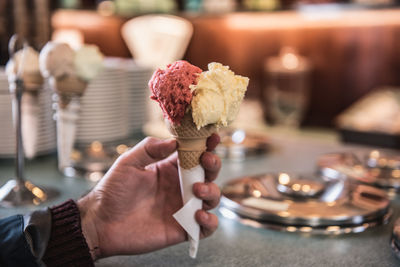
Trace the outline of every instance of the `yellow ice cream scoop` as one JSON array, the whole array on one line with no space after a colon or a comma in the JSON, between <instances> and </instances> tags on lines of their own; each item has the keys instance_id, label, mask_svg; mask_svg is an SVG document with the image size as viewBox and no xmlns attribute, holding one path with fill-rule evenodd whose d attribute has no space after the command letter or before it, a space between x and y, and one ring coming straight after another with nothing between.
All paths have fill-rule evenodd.
<instances>
[{"instance_id":1,"label":"yellow ice cream scoop","mask_svg":"<svg viewBox=\"0 0 400 267\"><path fill-rule=\"evenodd\" d=\"M201 72L196 85L191 85L191 88L194 94L191 104L193 120L198 129L209 124L214 124L226 126L234 120L239 110L240 104L244 97L249 81L247 77L237 75L227 67L219 63L215 62L208 64L208 71Z\"/></svg>"}]
</instances>

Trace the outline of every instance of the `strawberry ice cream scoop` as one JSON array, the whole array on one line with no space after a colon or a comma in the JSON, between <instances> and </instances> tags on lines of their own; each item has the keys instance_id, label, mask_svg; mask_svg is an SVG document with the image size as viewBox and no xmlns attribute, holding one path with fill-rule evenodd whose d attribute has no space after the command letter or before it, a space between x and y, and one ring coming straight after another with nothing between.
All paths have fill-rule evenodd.
<instances>
[{"instance_id":1,"label":"strawberry ice cream scoop","mask_svg":"<svg viewBox=\"0 0 400 267\"><path fill-rule=\"evenodd\" d=\"M190 105L193 95L189 86L197 84L197 80L202 70L199 68L185 61L181 60L168 65L165 70L157 69L149 82L149 87L152 93L151 98L159 102L161 108L164 114L164 117L168 118L174 125L179 125L181 120L184 116L187 108Z\"/></svg>"}]
</instances>

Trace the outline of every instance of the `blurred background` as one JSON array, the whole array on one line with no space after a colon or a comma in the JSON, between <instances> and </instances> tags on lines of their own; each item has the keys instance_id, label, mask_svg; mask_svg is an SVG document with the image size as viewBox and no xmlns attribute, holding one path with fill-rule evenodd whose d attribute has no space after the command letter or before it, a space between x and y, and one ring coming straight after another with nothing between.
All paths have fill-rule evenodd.
<instances>
[{"instance_id":1,"label":"blurred background","mask_svg":"<svg viewBox=\"0 0 400 267\"><path fill-rule=\"evenodd\" d=\"M193 26L193 34L183 58L205 70L208 62L217 61L230 66L232 70L251 79L247 98L260 100L264 109L267 103L265 89L270 81L271 73L265 65L266 59L278 55L283 47L291 47L300 55L306 58L312 65L307 83L308 101L301 124L306 125L332 127L335 123L334 118L357 100L370 92L383 86L391 86L395 87L400 85L400 55L397 51L400 46L400 13L396 10L400 2L395 0L356 0L352 1L312 0L226 0L222 1L202 0L117 0L111 1L77 0L61 0L57 1L41 0L3 0L0 4L0 63L4 65L8 61L7 42L14 32L27 36L34 47L39 50L50 39L65 38L97 45L106 56L129 58L133 56L121 34L121 27L132 18L147 14L173 14L188 20Z\"/></svg>"}]
</instances>

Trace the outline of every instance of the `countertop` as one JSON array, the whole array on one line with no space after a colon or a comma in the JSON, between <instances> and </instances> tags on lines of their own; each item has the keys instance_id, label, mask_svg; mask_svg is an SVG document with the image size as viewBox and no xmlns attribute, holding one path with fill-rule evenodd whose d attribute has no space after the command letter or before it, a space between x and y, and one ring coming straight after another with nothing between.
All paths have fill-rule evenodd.
<instances>
[{"instance_id":1,"label":"countertop","mask_svg":"<svg viewBox=\"0 0 400 267\"><path fill-rule=\"evenodd\" d=\"M97 261L96 266L232 266L375 266L400 266L400 261L392 253L389 242L394 220L400 215L400 198L396 197L392 204L394 214L389 224L370 229L362 233L333 236L314 236L252 228L223 217L215 210L219 217L220 226L213 236L201 241L197 259L191 259L188 255L188 244L184 243L148 254L135 256L117 256ZM270 153L260 157L249 158L242 162L236 161L224 160L222 169L216 184L221 185L230 180L244 175L283 171L310 172L314 170L316 157L321 154L329 152L350 151L362 153L371 149L371 147L348 145L341 144L334 132L309 131L291 131L271 130L270 135L273 148ZM81 179L64 177L57 171L55 154L41 157L26 163L26 175L29 179L39 185L51 186L58 189L61 193L58 198L45 204L52 205L70 198L76 199L92 187L94 183ZM0 160L0 184L14 176L13 160ZM28 207L12 209L0 208L0 218L19 213L25 213L38 207Z\"/></svg>"}]
</instances>

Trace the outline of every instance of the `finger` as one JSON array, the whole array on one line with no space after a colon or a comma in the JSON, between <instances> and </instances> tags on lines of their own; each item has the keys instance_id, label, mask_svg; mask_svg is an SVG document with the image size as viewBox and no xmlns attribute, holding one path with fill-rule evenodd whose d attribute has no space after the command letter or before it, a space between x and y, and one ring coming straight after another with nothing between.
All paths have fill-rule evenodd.
<instances>
[{"instance_id":1,"label":"finger","mask_svg":"<svg viewBox=\"0 0 400 267\"><path fill-rule=\"evenodd\" d=\"M207 151L213 151L219 143L220 142L220 138L218 134L214 133L207 139Z\"/></svg>"},{"instance_id":2,"label":"finger","mask_svg":"<svg viewBox=\"0 0 400 267\"><path fill-rule=\"evenodd\" d=\"M175 152L168 156L165 160L166 163L170 163L171 164L175 167L178 168L178 162L177 164L178 155L176 150Z\"/></svg>"},{"instance_id":3,"label":"finger","mask_svg":"<svg viewBox=\"0 0 400 267\"><path fill-rule=\"evenodd\" d=\"M217 229L218 225L218 217L214 214L207 212L203 210L198 210L195 215L196 220L199 224L201 227L201 237L204 238L210 236Z\"/></svg>"},{"instance_id":4,"label":"finger","mask_svg":"<svg viewBox=\"0 0 400 267\"><path fill-rule=\"evenodd\" d=\"M219 187L214 183L195 183L193 186L193 192L196 196L204 201L204 209L207 210L215 208L219 203L221 193Z\"/></svg>"},{"instance_id":5,"label":"finger","mask_svg":"<svg viewBox=\"0 0 400 267\"><path fill-rule=\"evenodd\" d=\"M216 155L210 152L204 152L202 155L200 160L203 167L205 171L205 176L206 180L211 182L212 181L216 179L220 170L221 166L221 162L220 158Z\"/></svg>"},{"instance_id":6,"label":"finger","mask_svg":"<svg viewBox=\"0 0 400 267\"><path fill-rule=\"evenodd\" d=\"M152 163L156 162L167 157L176 150L177 144L174 139L166 140L162 140L152 137L147 137L134 147L123 155L121 160L128 165L132 165L139 168L144 168L148 165Z\"/></svg>"}]
</instances>

